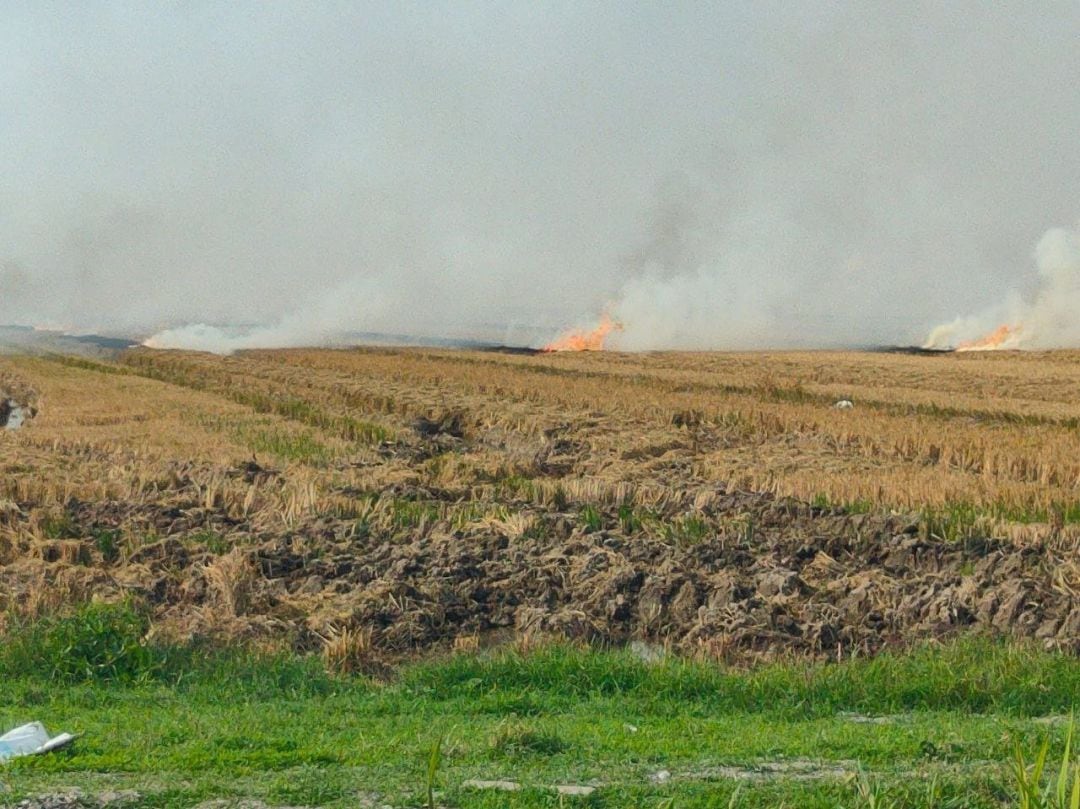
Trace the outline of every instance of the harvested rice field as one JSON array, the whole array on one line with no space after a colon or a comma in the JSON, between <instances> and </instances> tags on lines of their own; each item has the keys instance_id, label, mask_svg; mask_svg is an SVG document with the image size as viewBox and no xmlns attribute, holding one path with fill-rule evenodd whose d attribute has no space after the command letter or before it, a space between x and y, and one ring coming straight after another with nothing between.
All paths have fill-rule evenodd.
<instances>
[{"instance_id":1,"label":"harvested rice field","mask_svg":"<svg viewBox=\"0 0 1080 809\"><path fill-rule=\"evenodd\" d=\"M53 354L0 356L0 399L17 418L0 429L0 617L11 675L0 718L13 720L40 699L66 719L79 715L68 697L44 696L34 677L135 700L149 688L169 705L184 677L214 681L191 657L241 653L255 685L235 687L288 714L261 677L300 678L299 702L362 692L363 712L405 713L402 692L428 677L422 713L449 699L458 718L486 739L477 750L454 727L379 736L404 758L384 773L366 754L341 765L284 753L282 767L327 768L332 790L231 789L214 778L178 789L118 764L114 748L99 763L147 805L188 805L219 797L314 805L428 805L410 770L439 738L448 746L440 805L726 806L867 805L879 781L913 805L1011 806L1006 737L1034 746L1044 730L1060 741L1066 727L1040 721L1072 710L1080 640L1080 352L684 354L546 353L367 348L253 351L228 356L135 349L99 358ZM650 676L660 689L703 688L664 709L708 737L718 726L696 724L714 688L746 688L763 678L821 683L821 704L780 702L755 727L804 741L714 754L668 747L654 767L618 743L590 763L591 730L560 735L558 715L619 711L603 672L627 684L639 720ZM79 783L84 806L105 789L85 757L89 740L68 756L19 761L12 797ZM955 662L911 675L911 692L833 691L834 678L858 678L915 660ZM72 641L83 666L18 652L90 626L119 645L109 652ZM914 732L939 751L942 733L963 736L952 762L887 751ZM528 667L532 672L493 725L474 710ZM911 795L912 774L947 785L939 805ZM587 696L560 693L557 678L591 670ZM826 722L834 752L807 736L809 722ZM729 733L751 704L721 709ZM996 738L978 764L968 750ZM89 727L119 720L106 710ZM999 660L980 675L978 661Z\"/></svg>"}]
</instances>

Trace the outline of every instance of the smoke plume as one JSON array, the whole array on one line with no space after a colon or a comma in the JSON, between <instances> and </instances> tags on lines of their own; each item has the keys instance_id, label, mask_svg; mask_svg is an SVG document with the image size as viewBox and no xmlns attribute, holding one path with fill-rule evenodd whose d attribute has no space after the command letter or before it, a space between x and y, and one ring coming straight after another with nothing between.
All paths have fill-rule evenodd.
<instances>
[{"instance_id":1,"label":"smoke plume","mask_svg":"<svg viewBox=\"0 0 1080 809\"><path fill-rule=\"evenodd\" d=\"M1080 70L1080 6L1073 2L929 3L693 3L649 8L615 3L457 5L241 3L7 3L0 10L0 161L0 322L149 337L153 344L227 351L243 347L339 343L360 331L545 344L569 328L594 324L605 310L624 327L609 342L625 349L839 346L916 342L960 312L977 313L937 338L952 344L1004 323L1022 323L1025 345L1078 345L1076 231L1053 231L1040 241L1033 273L1029 248L1048 227L1080 216L1080 96L1072 90Z\"/></svg>"},{"instance_id":2,"label":"smoke plume","mask_svg":"<svg viewBox=\"0 0 1080 809\"><path fill-rule=\"evenodd\" d=\"M962 316L932 330L925 344L927 348L937 348L975 345L986 348L1055 348L1080 346L1080 319L1076 316L1080 309L1080 231L1063 228L1055 228L1046 232L1035 247L1034 259L1037 270L1037 286L1029 301L1014 292L1002 304L994 306L977 315Z\"/></svg>"}]
</instances>

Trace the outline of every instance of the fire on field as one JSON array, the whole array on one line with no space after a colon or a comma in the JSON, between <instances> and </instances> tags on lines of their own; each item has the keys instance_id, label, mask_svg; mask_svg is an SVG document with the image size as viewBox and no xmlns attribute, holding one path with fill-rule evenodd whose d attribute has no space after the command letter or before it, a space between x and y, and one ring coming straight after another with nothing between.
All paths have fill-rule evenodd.
<instances>
[{"instance_id":1,"label":"fire on field","mask_svg":"<svg viewBox=\"0 0 1080 809\"><path fill-rule=\"evenodd\" d=\"M42 614L91 598L134 598L150 610L160 636L237 638L323 652L334 666L377 670L386 660L427 650L552 637L620 643L641 640L711 657L746 661L791 653L823 657L869 653L911 640L973 631L1035 638L1047 646L1076 649L1080 641L1075 488L1080 477L1074 423L1080 377L1070 356L832 354L607 356L600 354L513 355L444 351L375 350L250 352L228 357L138 350L110 363L68 358L3 358L0 371L47 404L27 429L0 434L0 590L11 613ZM837 397L857 402L851 410L832 409Z\"/></svg>"}]
</instances>

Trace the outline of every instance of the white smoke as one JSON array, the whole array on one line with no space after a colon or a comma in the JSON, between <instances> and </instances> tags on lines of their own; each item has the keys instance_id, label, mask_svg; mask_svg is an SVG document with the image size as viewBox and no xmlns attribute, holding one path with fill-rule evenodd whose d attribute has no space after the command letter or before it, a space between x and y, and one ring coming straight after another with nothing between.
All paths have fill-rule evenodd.
<instances>
[{"instance_id":1,"label":"white smoke","mask_svg":"<svg viewBox=\"0 0 1080 809\"><path fill-rule=\"evenodd\" d=\"M1049 230L1037 245L1035 252L1040 278L1040 286L1034 303L1024 318L1025 329L1031 329L1031 346L1043 348L1073 346L1080 345L1080 239L1080 230L1059 229Z\"/></svg>"},{"instance_id":2,"label":"white smoke","mask_svg":"<svg viewBox=\"0 0 1080 809\"><path fill-rule=\"evenodd\" d=\"M1011 293L1003 304L991 307L978 314L959 317L932 330L924 344L927 348L951 348L982 338L1005 325L1009 330L1009 338L998 347L1043 349L1080 346L1080 274L1080 229L1053 228L1045 233L1034 248L1034 259L1037 270L1035 291L1027 301L1016 291Z\"/></svg>"},{"instance_id":3,"label":"white smoke","mask_svg":"<svg viewBox=\"0 0 1080 809\"><path fill-rule=\"evenodd\" d=\"M355 332L475 336L542 342L609 309L626 327L612 343L634 349L860 345L911 342L958 312L986 312L989 327L1020 317L1031 322L1030 341L1079 341L1068 315L1073 282L1045 274L1017 284L1034 233L1075 216L1080 176L1080 94L1066 91L1080 74L1080 5L1072 0L883 4L836 0L823 3L559 4L199 3L129 4L104 0L89 4L0 3L0 166L0 323L60 323L72 329L152 337L152 343L226 351L258 346L334 343ZM953 340L978 333L983 315L953 325Z\"/></svg>"},{"instance_id":4,"label":"white smoke","mask_svg":"<svg viewBox=\"0 0 1080 809\"><path fill-rule=\"evenodd\" d=\"M348 335L356 323L372 322L386 305L378 285L358 278L335 289L328 295L322 295L290 312L271 324L255 326L218 326L199 323L160 331L142 343L147 347L165 349L179 349L224 354L246 349L348 344Z\"/></svg>"}]
</instances>

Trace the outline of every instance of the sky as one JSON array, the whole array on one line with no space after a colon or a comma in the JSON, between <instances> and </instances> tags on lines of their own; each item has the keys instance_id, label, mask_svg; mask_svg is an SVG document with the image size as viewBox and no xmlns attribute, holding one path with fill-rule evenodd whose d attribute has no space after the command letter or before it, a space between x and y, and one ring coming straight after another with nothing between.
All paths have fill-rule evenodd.
<instances>
[{"instance_id":1,"label":"sky","mask_svg":"<svg viewBox=\"0 0 1080 809\"><path fill-rule=\"evenodd\" d=\"M952 339L971 338L1000 318L1031 318L1048 297L1059 321L1080 296L1077 224L1080 219L1080 2L921 3L830 2L620 3L68 3L7 1L0 13L0 322L136 335L164 344L211 348L316 344L353 331L531 342L610 313L625 327L612 338L623 349L803 347L917 343L944 323ZM1040 342L1075 340L1046 325Z\"/></svg>"}]
</instances>

